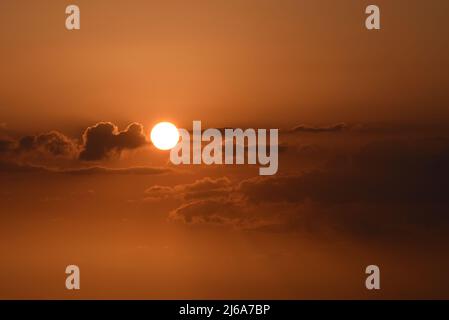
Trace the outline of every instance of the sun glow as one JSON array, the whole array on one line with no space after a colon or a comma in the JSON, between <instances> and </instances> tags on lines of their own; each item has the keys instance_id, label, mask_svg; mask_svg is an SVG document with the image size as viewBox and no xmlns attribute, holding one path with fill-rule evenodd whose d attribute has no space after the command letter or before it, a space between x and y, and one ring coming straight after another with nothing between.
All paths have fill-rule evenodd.
<instances>
[{"instance_id":1,"label":"sun glow","mask_svg":"<svg viewBox=\"0 0 449 320\"><path fill-rule=\"evenodd\" d=\"M155 147L161 150L167 150L171 149L175 147L179 140L179 132L176 126L169 122L161 122L156 124L151 131L150 138Z\"/></svg>"}]
</instances>

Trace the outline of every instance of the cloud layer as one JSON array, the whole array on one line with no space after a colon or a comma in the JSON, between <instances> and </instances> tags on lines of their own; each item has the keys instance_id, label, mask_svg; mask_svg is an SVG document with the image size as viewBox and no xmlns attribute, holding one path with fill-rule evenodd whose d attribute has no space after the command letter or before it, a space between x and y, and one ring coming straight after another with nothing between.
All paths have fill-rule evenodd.
<instances>
[{"instance_id":1,"label":"cloud layer","mask_svg":"<svg viewBox=\"0 0 449 320\"><path fill-rule=\"evenodd\" d=\"M72 172L98 172L103 171L101 166L86 168L83 162L88 161L97 161L106 160L111 157L116 157L120 155L122 151L135 149L146 145L147 143L142 125L135 123L130 124L125 130L119 131L115 124L108 122L100 122L86 129L83 134L81 141L69 137L57 131L52 131L35 135L28 135L17 139L11 138L4 134L0 139L0 160L2 164L2 170L6 172L9 167L11 172L22 171L37 171L36 168L49 172L60 172L60 168L64 161L74 166ZM134 172L143 171L148 172L145 168L144 170L135 168ZM112 172L113 171L106 168L105 171Z\"/></svg>"},{"instance_id":2,"label":"cloud layer","mask_svg":"<svg viewBox=\"0 0 449 320\"><path fill-rule=\"evenodd\" d=\"M341 232L362 237L372 237L388 235L394 237L408 235L416 231L424 232L443 231L449 229L449 198L446 193L449 188L449 144L446 140L428 139L386 139L367 144L348 153L336 155L322 166L300 172L282 174L270 177L257 177L241 180L232 180L228 177L214 178L202 178L191 183L174 186L152 186L146 192L150 198L163 200L168 198L179 200L179 206L169 212L169 218L191 224L212 224L225 225L236 228L294 231Z\"/></svg>"},{"instance_id":3,"label":"cloud layer","mask_svg":"<svg viewBox=\"0 0 449 320\"><path fill-rule=\"evenodd\" d=\"M75 140L73 140L61 133L56 131L51 131L51 132L33 135L24 136L18 140L3 138L5 139L0 139L0 155L18 156L22 156L25 154L32 154L44 156L65 157L75 157L78 152L78 146Z\"/></svg>"},{"instance_id":4,"label":"cloud layer","mask_svg":"<svg viewBox=\"0 0 449 320\"><path fill-rule=\"evenodd\" d=\"M313 133L330 132L335 132L342 131L348 128L348 125L345 123L338 123L333 125L325 126L311 126L303 124L298 125L292 128L291 131L294 132L309 132Z\"/></svg>"}]
</instances>

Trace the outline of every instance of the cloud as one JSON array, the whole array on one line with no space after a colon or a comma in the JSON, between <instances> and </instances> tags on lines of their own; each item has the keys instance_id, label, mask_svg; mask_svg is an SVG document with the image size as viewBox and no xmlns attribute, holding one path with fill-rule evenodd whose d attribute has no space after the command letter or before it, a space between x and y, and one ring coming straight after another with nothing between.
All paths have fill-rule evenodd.
<instances>
[{"instance_id":1,"label":"cloud","mask_svg":"<svg viewBox=\"0 0 449 320\"><path fill-rule=\"evenodd\" d=\"M19 140L16 152L37 152L54 156L59 157L74 157L78 152L78 148L75 142L71 139L59 132L55 131L50 132L41 134L33 136L25 136Z\"/></svg>"},{"instance_id":2,"label":"cloud","mask_svg":"<svg viewBox=\"0 0 449 320\"><path fill-rule=\"evenodd\" d=\"M194 183L177 185L173 187L156 185L149 188L145 191L148 200L159 200L171 198L175 198L187 200L223 197L227 196L232 190L232 184L230 180L225 177L214 179L206 176L205 178L197 180Z\"/></svg>"},{"instance_id":3,"label":"cloud","mask_svg":"<svg viewBox=\"0 0 449 320\"><path fill-rule=\"evenodd\" d=\"M196 200L182 205L169 213L169 218L175 220L180 220L186 223L200 223L223 224L227 224L231 225L238 224L242 217L242 212L244 208L234 201L223 199L207 199L203 200Z\"/></svg>"},{"instance_id":4,"label":"cloud","mask_svg":"<svg viewBox=\"0 0 449 320\"><path fill-rule=\"evenodd\" d=\"M70 158L77 158L84 161L92 161L105 159L114 154L118 154L124 150L128 150L137 148L147 144L142 125L135 123L130 124L124 131L119 131L117 127L112 123L108 122L100 122L93 126L89 127L84 131L81 146L76 140L72 139L57 131L53 131L36 135L27 135L17 140L6 138L0 138L0 155L7 155L15 157L22 157L27 155L33 157L46 156Z\"/></svg>"},{"instance_id":5,"label":"cloud","mask_svg":"<svg viewBox=\"0 0 449 320\"><path fill-rule=\"evenodd\" d=\"M281 229L284 231L289 228L291 223L286 221L292 216L290 208L281 207L276 205L252 206L237 197L231 196L225 197L192 200L184 203L175 209L169 212L169 219L173 221L180 221L189 225L202 224L208 224L222 226L242 230L264 230L277 231ZM294 217L297 217L295 212Z\"/></svg>"},{"instance_id":6,"label":"cloud","mask_svg":"<svg viewBox=\"0 0 449 320\"><path fill-rule=\"evenodd\" d=\"M21 172L29 172L46 173L57 174L80 175L96 175L100 174L105 175L158 175L172 172L172 170L168 168L152 167L139 167L117 168L110 168L98 166L79 168L57 168L35 165L27 163L20 163L0 160L0 172L14 173Z\"/></svg>"},{"instance_id":7,"label":"cloud","mask_svg":"<svg viewBox=\"0 0 449 320\"><path fill-rule=\"evenodd\" d=\"M168 173L173 171L167 168L153 167L139 167L117 168L110 168L104 167L97 166L93 167L81 168L71 169L57 170L54 172L75 175L92 175L96 174L119 175L131 174L134 175L156 175Z\"/></svg>"},{"instance_id":8,"label":"cloud","mask_svg":"<svg viewBox=\"0 0 449 320\"><path fill-rule=\"evenodd\" d=\"M293 132L308 132L312 133L331 132L339 132L344 130L348 128L348 125L345 123L338 123L333 125L325 126L310 126L303 124L298 125L294 127L289 131Z\"/></svg>"},{"instance_id":9,"label":"cloud","mask_svg":"<svg viewBox=\"0 0 449 320\"><path fill-rule=\"evenodd\" d=\"M182 195L183 203L169 213L169 218L190 224L201 223L223 224L237 228L259 228L265 230L288 231L341 232L347 235L368 238L379 236L406 237L416 232L448 231L449 225L449 198L446 193L449 187L449 146L446 140L383 140L367 144L356 150L341 156L336 156L322 167L301 172L267 177L254 177L233 184L229 183L219 197L209 196L214 193L198 193L193 197L186 197L187 191L198 182L159 190L162 194L167 192L175 194L178 189Z\"/></svg>"},{"instance_id":10,"label":"cloud","mask_svg":"<svg viewBox=\"0 0 449 320\"><path fill-rule=\"evenodd\" d=\"M279 224L279 219L268 210L269 214L265 214L259 211L259 207L251 205L240 191L238 183L233 183L229 178L225 177L214 178L206 177L187 184L174 185L173 187L156 185L151 187L146 190L147 200L177 200L179 206L169 212L169 219L183 222L189 224L204 224L225 225L233 228L246 229L251 229L263 227Z\"/></svg>"},{"instance_id":11,"label":"cloud","mask_svg":"<svg viewBox=\"0 0 449 320\"><path fill-rule=\"evenodd\" d=\"M18 140L8 139L0 139L0 155L5 155L18 157L22 157L27 155L38 156L38 155L43 156L75 158L78 152L78 147L76 142L59 132L55 131L36 135L31 135L25 136Z\"/></svg>"},{"instance_id":12,"label":"cloud","mask_svg":"<svg viewBox=\"0 0 449 320\"><path fill-rule=\"evenodd\" d=\"M5 154L12 152L15 148L16 147L16 143L14 140L8 139L0 139L0 155Z\"/></svg>"},{"instance_id":13,"label":"cloud","mask_svg":"<svg viewBox=\"0 0 449 320\"><path fill-rule=\"evenodd\" d=\"M446 194L449 187L449 145L438 143L433 144L427 141L411 141L385 140L366 145L356 152L342 157L337 157L323 168L292 175L268 177L258 177L242 181L236 189L251 207L267 204L278 204L285 208L296 209L298 218L311 212L309 221L361 236L385 234L396 235L403 234L404 230L435 230L449 227L449 199ZM288 222L291 226L297 217L289 216Z\"/></svg>"},{"instance_id":14,"label":"cloud","mask_svg":"<svg viewBox=\"0 0 449 320\"><path fill-rule=\"evenodd\" d=\"M127 149L137 148L147 143L141 125L136 123L131 124L123 131L119 132L116 126L110 123L100 123L86 129L83 136L83 142L80 146L77 140L70 138L59 132L55 131L34 135L28 135L18 139L14 139L7 137L0 138L0 172L39 172L76 175L113 174L156 175L174 171L168 168L141 166L134 166L122 168L110 168L102 166L86 166L84 160L99 160Z\"/></svg>"},{"instance_id":15,"label":"cloud","mask_svg":"<svg viewBox=\"0 0 449 320\"><path fill-rule=\"evenodd\" d=\"M136 149L137 148L143 146L147 143L142 125L135 123L130 124L124 131L119 131L117 127L113 123L107 122L102 122L86 129L83 135L83 144L82 149L79 155L79 160L89 161L102 160L114 154L119 153L124 150Z\"/></svg>"},{"instance_id":16,"label":"cloud","mask_svg":"<svg viewBox=\"0 0 449 320\"><path fill-rule=\"evenodd\" d=\"M0 172L12 173L25 172L47 172L50 170L49 169L42 166L38 166L29 164L22 164L14 162L2 160L0 160Z\"/></svg>"},{"instance_id":17,"label":"cloud","mask_svg":"<svg viewBox=\"0 0 449 320\"><path fill-rule=\"evenodd\" d=\"M420 202L443 203L449 203L445 190L449 185L449 167L445 164L449 163L449 146L443 145L432 147L422 141L418 143L396 140L387 140L367 144L355 153L335 157L322 168L294 175L266 177L258 177L244 181L239 185L239 189L253 202L260 202L269 201L302 202L307 199L321 203L369 202L378 203L415 203Z\"/></svg>"}]
</instances>

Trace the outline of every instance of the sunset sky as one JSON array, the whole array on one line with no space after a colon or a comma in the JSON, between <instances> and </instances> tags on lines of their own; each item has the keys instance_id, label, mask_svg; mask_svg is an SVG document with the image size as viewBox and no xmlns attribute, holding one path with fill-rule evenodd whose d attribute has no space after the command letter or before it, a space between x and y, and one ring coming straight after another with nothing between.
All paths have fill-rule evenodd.
<instances>
[{"instance_id":1,"label":"sunset sky","mask_svg":"<svg viewBox=\"0 0 449 320\"><path fill-rule=\"evenodd\" d=\"M142 299L215 298L219 299L402 298L449 298L449 236L449 30L447 26L448 0L343 1L327 0L128 1L120 0L39 1L1 0L0 11L0 298L137 298ZM165 120L190 131L193 120L200 120L206 128L279 128L279 171L275 176L261 177L255 165L171 165L168 152L156 149L150 142L149 133L154 124ZM69 31L65 29L65 6L76 2L81 11L81 30ZM374 3L381 8L381 30L369 31L365 28L365 6ZM381 268L381 291L365 290L365 267L373 263ZM81 268L81 291L65 290L65 266L75 264Z\"/></svg>"}]
</instances>

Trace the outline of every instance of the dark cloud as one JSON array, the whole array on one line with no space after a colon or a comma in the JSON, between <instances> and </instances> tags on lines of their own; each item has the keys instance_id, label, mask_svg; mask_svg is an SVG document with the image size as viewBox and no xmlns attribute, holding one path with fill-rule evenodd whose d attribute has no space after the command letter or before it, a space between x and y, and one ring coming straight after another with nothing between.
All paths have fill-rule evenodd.
<instances>
[{"instance_id":1,"label":"dark cloud","mask_svg":"<svg viewBox=\"0 0 449 320\"><path fill-rule=\"evenodd\" d=\"M19 140L18 147L18 151L31 151L33 148L35 144L35 136L24 136Z\"/></svg>"},{"instance_id":2,"label":"dark cloud","mask_svg":"<svg viewBox=\"0 0 449 320\"><path fill-rule=\"evenodd\" d=\"M449 146L431 147L417 143L410 143L406 141L381 141L364 146L356 153L349 155L336 157L323 168L295 175L264 177L258 177L241 182L238 189L245 194L250 201L257 202L302 202L306 199L322 203L346 203L350 202L397 203L407 202L412 203L422 202L441 203L449 203L449 199L445 192L449 186Z\"/></svg>"},{"instance_id":3,"label":"dark cloud","mask_svg":"<svg viewBox=\"0 0 449 320\"><path fill-rule=\"evenodd\" d=\"M115 154L127 149L134 149L147 144L146 139L142 125L135 123L130 124L124 131L119 131L117 127L112 123L108 122L102 122L86 129L83 135L83 144L82 149L79 155L79 160L90 161L101 160Z\"/></svg>"},{"instance_id":4,"label":"dark cloud","mask_svg":"<svg viewBox=\"0 0 449 320\"><path fill-rule=\"evenodd\" d=\"M35 135L24 136L17 141L12 139L0 139L0 154L18 157L22 157L26 155L40 156L63 157L72 158L76 157L78 150L76 142L62 134L56 131L51 131L51 132Z\"/></svg>"},{"instance_id":5,"label":"dark cloud","mask_svg":"<svg viewBox=\"0 0 449 320\"><path fill-rule=\"evenodd\" d=\"M294 127L289 131L293 132L308 132L312 133L331 132L337 132L342 131L348 128L348 125L345 123L338 123L333 125L325 126L310 126L303 124L298 125Z\"/></svg>"},{"instance_id":6,"label":"dark cloud","mask_svg":"<svg viewBox=\"0 0 449 320\"><path fill-rule=\"evenodd\" d=\"M50 155L58 157L58 156L65 157L73 157L77 155L78 149L76 143L71 139L60 133L56 131L52 131L50 132L41 134L34 136L26 136L20 139L18 145L17 152L39 152Z\"/></svg>"},{"instance_id":7,"label":"dark cloud","mask_svg":"<svg viewBox=\"0 0 449 320\"><path fill-rule=\"evenodd\" d=\"M308 171L301 174L263 178L258 177L241 182L237 189L250 204L256 205L278 203L286 207L297 208L298 217L311 212L309 221L319 222L323 225L330 226L336 230L343 230L348 233L361 235L404 234L404 229L425 231L436 230L449 227L449 198L447 192L449 185L449 146L443 142L386 140L366 145L353 154L336 158L321 169ZM293 224L294 219L289 220L289 225Z\"/></svg>"},{"instance_id":8,"label":"dark cloud","mask_svg":"<svg viewBox=\"0 0 449 320\"><path fill-rule=\"evenodd\" d=\"M25 136L17 140L6 138L0 138L0 155L20 163L25 159L44 159L49 157L73 159L77 159L87 161L102 160L112 155L117 154L124 150L137 148L147 143L142 126L136 123L132 123L123 131L119 131L117 127L113 124L108 122L102 122L87 128L84 132L81 146L76 140L70 138L59 132L53 131L36 135L31 135Z\"/></svg>"},{"instance_id":9,"label":"dark cloud","mask_svg":"<svg viewBox=\"0 0 449 320\"><path fill-rule=\"evenodd\" d=\"M123 150L137 148L147 143L141 125L136 123L131 124L124 131L119 132L116 126L110 123L100 123L85 130L83 138L83 144L79 145L76 140L70 138L57 131L53 131L36 135L28 135L16 140L8 138L0 138L0 171L13 173L18 172L40 172L76 175L109 174L122 174L153 175L166 173L173 170L167 168L153 167L137 167L111 168L100 166L85 167L85 163L77 160L100 160L114 153L119 153Z\"/></svg>"},{"instance_id":10,"label":"dark cloud","mask_svg":"<svg viewBox=\"0 0 449 320\"><path fill-rule=\"evenodd\" d=\"M14 140L4 138L6 139L0 139L0 155L2 154L6 154L11 152L15 149L16 145L16 143Z\"/></svg>"},{"instance_id":11,"label":"dark cloud","mask_svg":"<svg viewBox=\"0 0 449 320\"><path fill-rule=\"evenodd\" d=\"M39 147L45 149L47 152L56 156L71 156L77 153L77 147L73 141L73 140L58 132L54 131L49 133L38 135L35 140L35 144Z\"/></svg>"},{"instance_id":12,"label":"dark cloud","mask_svg":"<svg viewBox=\"0 0 449 320\"><path fill-rule=\"evenodd\" d=\"M412 232L429 232L445 230L449 227L449 198L446 193L449 188L449 146L445 140L385 140L368 144L357 150L342 156L337 156L321 168L309 170L299 173L247 179L235 184L226 184L226 191L218 197L212 197L207 193L199 193L190 198L183 196L184 203L170 213L170 217L188 223L223 223L237 227L253 228L257 226L266 230L319 230L328 229L362 237L373 237L386 234L397 237L406 236ZM162 194L184 190L186 185L158 190Z\"/></svg>"},{"instance_id":13,"label":"dark cloud","mask_svg":"<svg viewBox=\"0 0 449 320\"><path fill-rule=\"evenodd\" d=\"M245 229L252 229L274 224L278 223L271 213L267 215L259 211L245 199L239 190L239 184L234 184L231 180L226 177L213 178L207 177L193 182L194 183L176 185L172 187L155 185L146 190L147 197L146 200L178 200L176 203L182 202L178 207L169 213L169 218L173 220L178 220L188 224L207 223L205 224L226 225L234 228Z\"/></svg>"}]
</instances>

